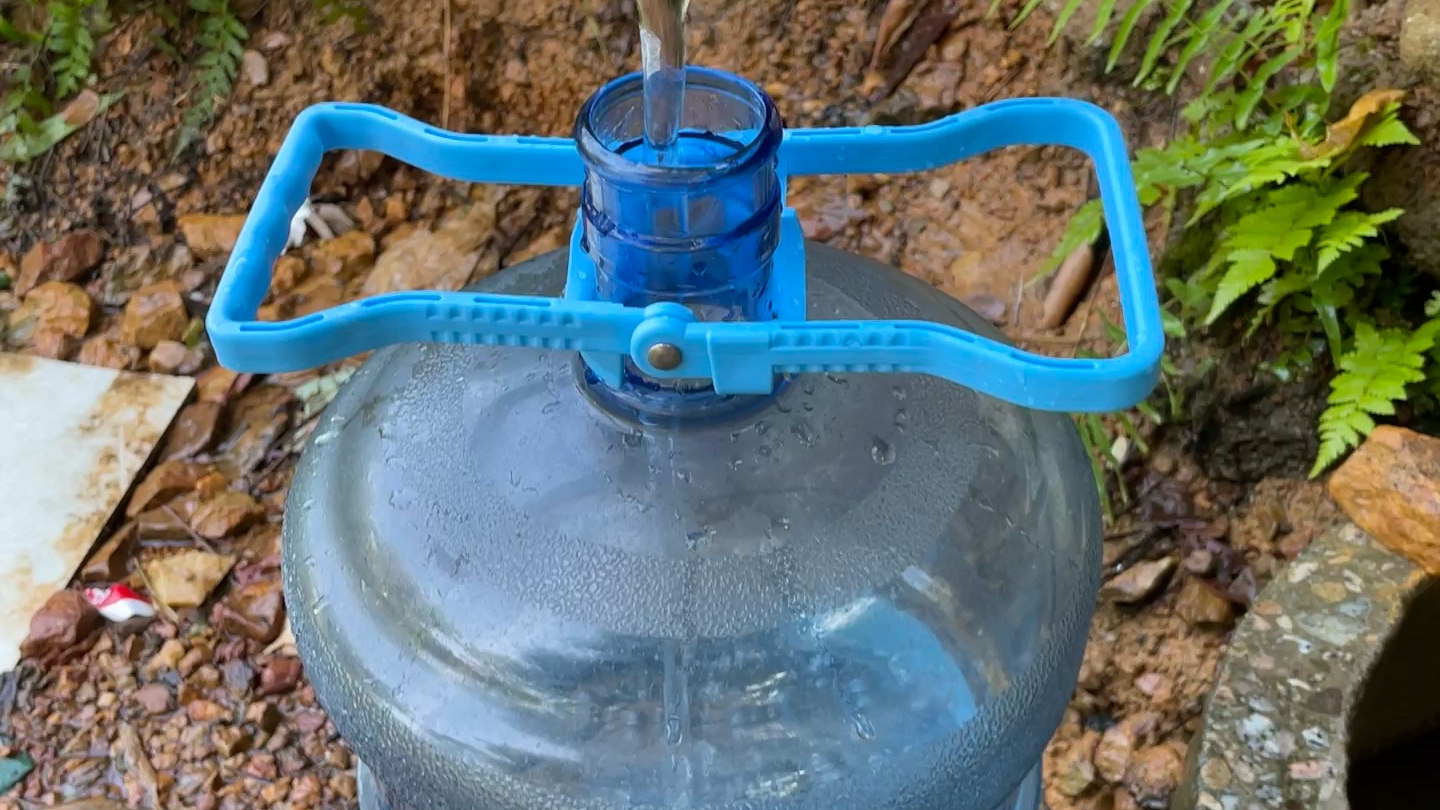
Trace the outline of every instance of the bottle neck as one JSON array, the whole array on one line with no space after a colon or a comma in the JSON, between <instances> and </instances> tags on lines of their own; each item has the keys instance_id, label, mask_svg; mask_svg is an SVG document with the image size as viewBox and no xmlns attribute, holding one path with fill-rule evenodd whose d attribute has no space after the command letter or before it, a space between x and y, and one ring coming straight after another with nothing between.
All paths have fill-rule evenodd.
<instances>
[{"instance_id":1,"label":"bottle neck","mask_svg":"<svg viewBox=\"0 0 1440 810\"><path fill-rule=\"evenodd\" d=\"M769 295L773 253L778 243L782 199L777 159L783 128L773 103L757 86L736 76L706 69L688 68L680 131L673 145L657 153L645 143L643 79L637 72L606 85L584 105L576 125L576 140L586 169L581 203L584 247L595 265L597 298L636 307L670 301L689 307L700 321L768 320L775 316ZM707 380L663 381L648 378L628 363L623 384L613 389L587 374L593 391L603 402L639 417L672 418L718 414L755 405L753 397L726 397L715 393Z\"/></svg>"}]
</instances>

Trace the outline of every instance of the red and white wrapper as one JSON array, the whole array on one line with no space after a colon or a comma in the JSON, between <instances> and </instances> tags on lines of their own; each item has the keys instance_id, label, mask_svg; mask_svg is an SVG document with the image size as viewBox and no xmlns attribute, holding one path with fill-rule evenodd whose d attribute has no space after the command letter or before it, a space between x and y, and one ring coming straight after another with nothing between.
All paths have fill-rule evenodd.
<instances>
[{"instance_id":1,"label":"red and white wrapper","mask_svg":"<svg viewBox=\"0 0 1440 810\"><path fill-rule=\"evenodd\" d=\"M137 617L155 617L155 610L150 601L137 592L123 584L115 584L110 586L86 588L84 594L87 600L108 620L114 622L121 622Z\"/></svg>"}]
</instances>

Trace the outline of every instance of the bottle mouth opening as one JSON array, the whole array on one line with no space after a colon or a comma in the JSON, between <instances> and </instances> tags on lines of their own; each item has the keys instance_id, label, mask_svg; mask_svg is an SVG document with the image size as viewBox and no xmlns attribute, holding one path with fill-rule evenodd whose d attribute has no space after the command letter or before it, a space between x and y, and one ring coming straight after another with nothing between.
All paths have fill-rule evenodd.
<instances>
[{"instance_id":1,"label":"bottle mouth opening","mask_svg":"<svg viewBox=\"0 0 1440 810\"><path fill-rule=\"evenodd\" d=\"M575 140L587 167L612 183L641 186L694 186L723 180L758 168L777 154L783 130L779 114L772 100L757 85L736 75L707 68L687 67L680 127L675 145L667 149L663 164L645 143L643 75L637 72L617 78L601 88L583 105L575 126Z\"/></svg>"}]
</instances>

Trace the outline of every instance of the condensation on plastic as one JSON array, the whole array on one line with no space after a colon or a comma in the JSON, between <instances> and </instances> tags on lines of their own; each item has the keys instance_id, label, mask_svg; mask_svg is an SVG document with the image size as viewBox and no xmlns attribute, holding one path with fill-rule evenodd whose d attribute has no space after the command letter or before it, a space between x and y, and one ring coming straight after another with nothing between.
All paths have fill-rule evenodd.
<instances>
[{"instance_id":1,"label":"condensation on plastic","mask_svg":"<svg viewBox=\"0 0 1440 810\"><path fill-rule=\"evenodd\" d=\"M381 351L365 363L322 416L296 473L285 520L285 592L306 671L339 730L399 806L430 810L1033 810L1012 794L1036 765L1074 687L1098 582L1102 525L1089 465L1069 417L1028 410L920 375L800 375L762 412L730 423L680 430L642 430L591 406L571 352L409 343ZM812 244L808 249L811 318L918 318L997 337L976 315L924 284L867 260ZM566 257L558 252L493 276L478 294L553 295L563 283Z\"/></svg>"}]
</instances>

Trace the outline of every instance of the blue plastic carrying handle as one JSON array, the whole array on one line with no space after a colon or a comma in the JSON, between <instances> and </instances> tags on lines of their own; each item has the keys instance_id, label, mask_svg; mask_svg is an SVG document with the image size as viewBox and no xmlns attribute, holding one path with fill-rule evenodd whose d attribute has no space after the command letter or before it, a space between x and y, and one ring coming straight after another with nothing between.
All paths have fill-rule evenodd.
<instances>
[{"instance_id":1,"label":"blue plastic carrying handle","mask_svg":"<svg viewBox=\"0 0 1440 810\"><path fill-rule=\"evenodd\" d=\"M1141 215L1122 133L1115 119L1096 105L1069 99L1027 98L999 101L919 126L786 130L780 153L780 175L923 172L1007 145L1063 145L1081 150L1095 162L1113 252L1128 342L1126 354L1107 359L1062 359L1038 355L953 327L918 321L809 321L804 318L804 241L794 211L786 208L774 261L779 320L743 322L698 322L687 307L665 302L642 308L595 300L595 267L574 238L564 298L429 291L401 292L369 297L288 321L258 322L255 315L268 290L271 268L287 244L292 216L301 208L325 151L353 149L374 150L433 173L465 182L579 186L585 172L571 139L460 134L438 129L382 107L344 103L319 104L299 114L256 197L216 292L206 325L219 362L236 371L274 373L313 367L392 343L428 341L581 351L601 378L618 384L625 358L655 379L710 378L718 394L769 394L777 374L898 372L931 374L1031 409L1103 413L1132 406L1146 397L1157 382L1165 339ZM681 364L664 370L651 366L646 352L659 342L680 348Z\"/></svg>"}]
</instances>

